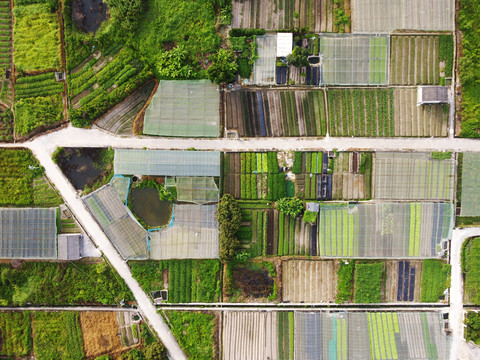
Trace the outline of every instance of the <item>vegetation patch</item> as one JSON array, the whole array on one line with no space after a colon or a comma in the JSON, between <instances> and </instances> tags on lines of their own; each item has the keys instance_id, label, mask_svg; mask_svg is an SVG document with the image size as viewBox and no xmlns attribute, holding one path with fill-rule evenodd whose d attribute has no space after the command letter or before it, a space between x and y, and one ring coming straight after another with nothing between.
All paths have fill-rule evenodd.
<instances>
[{"instance_id":1,"label":"vegetation patch","mask_svg":"<svg viewBox=\"0 0 480 360\"><path fill-rule=\"evenodd\" d=\"M464 290L465 302L469 304L480 304L480 238L474 238L465 242L462 249L462 267L465 274L465 281Z\"/></svg>"},{"instance_id":2,"label":"vegetation patch","mask_svg":"<svg viewBox=\"0 0 480 360\"><path fill-rule=\"evenodd\" d=\"M13 114L11 110L7 108L0 108L0 142L8 142L13 141Z\"/></svg>"},{"instance_id":3,"label":"vegetation patch","mask_svg":"<svg viewBox=\"0 0 480 360\"><path fill-rule=\"evenodd\" d=\"M145 291L149 292L163 290L166 286L163 279L168 279L168 301L172 303L213 302L219 299L220 293L220 283L219 278L220 264L218 260L195 260L187 259L185 260L141 261L132 261L129 263L133 275Z\"/></svg>"},{"instance_id":4,"label":"vegetation patch","mask_svg":"<svg viewBox=\"0 0 480 360\"><path fill-rule=\"evenodd\" d=\"M480 108L479 104L480 90L480 74L478 70L480 66L480 49L477 44L480 42L480 27L475 25L480 17L480 7L476 0L460 0L460 8L458 12L458 25L459 29L462 33L462 44L461 53L463 56L459 58L459 75L462 87L461 102L461 131L460 136L478 138L480 137Z\"/></svg>"},{"instance_id":5,"label":"vegetation patch","mask_svg":"<svg viewBox=\"0 0 480 360\"><path fill-rule=\"evenodd\" d=\"M25 71L47 69L60 68L59 56L60 52L60 38L57 13L52 12L52 7L48 4L33 4L20 7L17 1L13 11L15 20L14 25L14 61L17 71Z\"/></svg>"},{"instance_id":6,"label":"vegetation patch","mask_svg":"<svg viewBox=\"0 0 480 360\"><path fill-rule=\"evenodd\" d=\"M14 268L7 264L0 264L0 306L23 306L27 304L38 305L70 305L103 304L118 305L123 298L127 302L133 300L133 296L127 286L115 271L107 263L87 264L79 262L59 263L37 262L25 262L19 267Z\"/></svg>"},{"instance_id":7,"label":"vegetation patch","mask_svg":"<svg viewBox=\"0 0 480 360\"><path fill-rule=\"evenodd\" d=\"M467 342L471 341L478 345L480 345L480 313L475 312L471 311L473 312L468 312L468 313L465 320L466 329L465 334L465 338Z\"/></svg>"},{"instance_id":8,"label":"vegetation patch","mask_svg":"<svg viewBox=\"0 0 480 360\"><path fill-rule=\"evenodd\" d=\"M0 354L1 356L24 357L30 354L32 348L31 327L31 314L28 312L0 312L0 333L1 337Z\"/></svg>"},{"instance_id":9,"label":"vegetation patch","mask_svg":"<svg viewBox=\"0 0 480 360\"><path fill-rule=\"evenodd\" d=\"M37 359L80 359L84 358L82 334L79 322L79 316L78 312L36 312L33 317L34 351Z\"/></svg>"},{"instance_id":10,"label":"vegetation patch","mask_svg":"<svg viewBox=\"0 0 480 360\"><path fill-rule=\"evenodd\" d=\"M165 314L173 334L177 340L189 359L201 360L213 358L214 340L216 337L215 330L215 316L209 313L199 312L166 311Z\"/></svg>"},{"instance_id":11,"label":"vegetation patch","mask_svg":"<svg viewBox=\"0 0 480 360\"><path fill-rule=\"evenodd\" d=\"M421 285L421 302L436 302L440 299L444 292L450 285L450 279L451 265L445 263L440 260L428 259L423 262Z\"/></svg>"},{"instance_id":12,"label":"vegetation patch","mask_svg":"<svg viewBox=\"0 0 480 360\"><path fill-rule=\"evenodd\" d=\"M373 263L365 264L357 263L355 266L354 303L377 303L381 302L382 288L382 283L384 264L382 263Z\"/></svg>"},{"instance_id":13,"label":"vegetation patch","mask_svg":"<svg viewBox=\"0 0 480 360\"><path fill-rule=\"evenodd\" d=\"M264 299L273 300L275 296L271 296L276 293L275 279L276 273L271 269L272 263L263 263L251 262L246 264L234 264L227 274L231 286L228 290L230 297L230 301L238 301L245 300L249 298L253 300Z\"/></svg>"},{"instance_id":14,"label":"vegetation patch","mask_svg":"<svg viewBox=\"0 0 480 360\"><path fill-rule=\"evenodd\" d=\"M47 97L23 98L16 102L14 106L15 114L15 135L20 137L28 135L35 130L41 128L45 128L60 123L63 119L63 103L61 95L53 95Z\"/></svg>"},{"instance_id":15,"label":"vegetation patch","mask_svg":"<svg viewBox=\"0 0 480 360\"><path fill-rule=\"evenodd\" d=\"M350 301L352 297L353 274L354 272L355 264L354 260L347 261L340 261L340 267L337 273L338 277L337 289L336 302L340 304Z\"/></svg>"}]
</instances>

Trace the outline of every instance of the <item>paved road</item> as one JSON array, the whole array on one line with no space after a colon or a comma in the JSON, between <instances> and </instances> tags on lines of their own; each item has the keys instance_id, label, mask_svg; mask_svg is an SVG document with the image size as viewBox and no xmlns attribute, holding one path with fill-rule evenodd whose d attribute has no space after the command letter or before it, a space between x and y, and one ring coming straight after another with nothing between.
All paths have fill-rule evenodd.
<instances>
[{"instance_id":1,"label":"paved road","mask_svg":"<svg viewBox=\"0 0 480 360\"><path fill-rule=\"evenodd\" d=\"M52 160L50 155L42 141L29 142L29 147L43 166L49 179L53 182L72 212L92 239L126 283L132 292L138 304L138 308L150 325L157 333L173 359L178 359L180 360L187 359L170 330L162 318L157 312L150 299L133 277L129 267L113 246L103 231L93 218L84 205L83 201L76 195L76 191L58 167Z\"/></svg>"},{"instance_id":2,"label":"paved road","mask_svg":"<svg viewBox=\"0 0 480 360\"><path fill-rule=\"evenodd\" d=\"M233 151L240 150L305 150L312 149L331 150L335 149L342 150L361 150L394 151L410 150L417 151L438 151L442 150L463 151L480 151L480 140L473 139L447 138L365 138L357 137L346 138L336 137L314 138L261 138L229 139L219 138L215 139L139 137L125 137L113 135L102 130L94 129L89 130L70 127L38 137L25 143L9 144L0 144L3 147L23 146L34 147L41 145L43 149L51 153L58 147L104 147L109 146L119 148L180 149L194 148L201 150L229 150Z\"/></svg>"},{"instance_id":3,"label":"paved road","mask_svg":"<svg viewBox=\"0 0 480 360\"><path fill-rule=\"evenodd\" d=\"M450 360L465 359L474 359L475 357L470 357L470 350L463 338L464 334L463 317L464 319L463 300L463 282L461 264L461 251L463 242L468 238L475 236L480 236L480 228L475 228L455 229L453 232L450 254L450 262L452 266L450 297L450 307L449 322L452 333L453 340Z\"/></svg>"}]
</instances>

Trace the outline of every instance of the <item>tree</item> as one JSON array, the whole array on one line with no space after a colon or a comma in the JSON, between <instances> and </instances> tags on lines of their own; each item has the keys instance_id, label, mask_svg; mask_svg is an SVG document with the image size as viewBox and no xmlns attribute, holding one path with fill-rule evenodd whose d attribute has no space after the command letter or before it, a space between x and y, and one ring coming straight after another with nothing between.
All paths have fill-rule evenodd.
<instances>
[{"instance_id":1,"label":"tree","mask_svg":"<svg viewBox=\"0 0 480 360\"><path fill-rule=\"evenodd\" d=\"M165 349L163 345L158 342L154 342L149 345L145 346L144 351L145 360L161 360L165 359Z\"/></svg>"},{"instance_id":2,"label":"tree","mask_svg":"<svg viewBox=\"0 0 480 360\"><path fill-rule=\"evenodd\" d=\"M142 19L144 15L144 5L142 0L131 0L127 1L121 0L107 0L106 2L108 6L109 12L112 18L117 23L118 23L127 35L133 35L133 33L136 29L138 25L140 19Z\"/></svg>"},{"instance_id":3,"label":"tree","mask_svg":"<svg viewBox=\"0 0 480 360\"><path fill-rule=\"evenodd\" d=\"M217 212L217 218L219 229L219 236L220 248L219 257L221 262L225 263L234 258L236 251L240 244L238 239L236 236L237 231L240 229L242 218L240 209L235 199L229 194L225 194L218 203Z\"/></svg>"},{"instance_id":4,"label":"tree","mask_svg":"<svg viewBox=\"0 0 480 360\"><path fill-rule=\"evenodd\" d=\"M295 198L290 198L286 197L277 201L276 205L277 209L281 211L283 213L289 215L293 217L300 215L303 210L303 202L301 199Z\"/></svg>"},{"instance_id":5,"label":"tree","mask_svg":"<svg viewBox=\"0 0 480 360\"><path fill-rule=\"evenodd\" d=\"M144 353L143 355L142 351L136 348L134 348L125 353L122 354L122 360L145 360Z\"/></svg>"},{"instance_id":6,"label":"tree","mask_svg":"<svg viewBox=\"0 0 480 360\"><path fill-rule=\"evenodd\" d=\"M286 59L288 63L289 64L294 66L298 68L308 66L309 64L308 58L309 52L307 48L301 47L296 46L293 50L291 54L287 55Z\"/></svg>"},{"instance_id":7,"label":"tree","mask_svg":"<svg viewBox=\"0 0 480 360\"><path fill-rule=\"evenodd\" d=\"M224 49L219 49L219 51L210 56L210 60L214 63L207 69L207 74L210 80L218 84L224 83L228 83L234 81L237 71L237 65L235 61L235 57L233 51Z\"/></svg>"},{"instance_id":8,"label":"tree","mask_svg":"<svg viewBox=\"0 0 480 360\"><path fill-rule=\"evenodd\" d=\"M193 65L193 62L188 52L184 48L183 46L177 46L179 47L164 52L160 54L156 64L157 73L159 78L162 79L174 80L177 79L190 79L195 77L195 69Z\"/></svg>"}]
</instances>

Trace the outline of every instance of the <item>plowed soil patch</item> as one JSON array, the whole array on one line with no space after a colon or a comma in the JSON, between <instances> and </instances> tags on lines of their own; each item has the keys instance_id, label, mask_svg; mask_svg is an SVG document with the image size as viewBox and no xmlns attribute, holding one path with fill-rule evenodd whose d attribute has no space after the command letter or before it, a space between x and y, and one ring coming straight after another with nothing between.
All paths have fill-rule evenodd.
<instances>
[{"instance_id":1,"label":"plowed soil patch","mask_svg":"<svg viewBox=\"0 0 480 360\"><path fill-rule=\"evenodd\" d=\"M86 358L94 358L100 355L119 351L122 347L121 341L119 335L118 336L119 330L117 320L114 312L80 312L80 322L82 330L84 343L84 349Z\"/></svg>"}]
</instances>

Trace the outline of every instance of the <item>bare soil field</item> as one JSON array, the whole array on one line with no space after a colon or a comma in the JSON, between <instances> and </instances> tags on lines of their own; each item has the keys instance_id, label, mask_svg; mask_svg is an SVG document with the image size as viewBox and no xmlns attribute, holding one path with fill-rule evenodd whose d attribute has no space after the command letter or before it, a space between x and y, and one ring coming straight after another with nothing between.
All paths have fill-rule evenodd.
<instances>
[{"instance_id":1,"label":"bare soil field","mask_svg":"<svg viewBox=\"0 0 480 360\"><path fill-rule=\"evenodd\" d=\"M439 84L440 78L439 45L439 36L430 35L426 36L408 36L396 35L391 37L391 51L390 74L390 84L397 85Z\"/></svg>"},{"instance_id":2,"label":"bare soil field","mask_svg":"<svg viewBox=\"0 0 480 360\"><path fill-rule=\"evenodd\" d=\"M417 88L394 88L394 106L395 128L395 136L414 136L423 137L432 136L443 137L447 136L448 120L448 105L439 104L425 105L417 106Z\"/></svg>"},{"instance_id":3,"label":"bare soil field","mask_svg":"<svg viewBox=\"0 0 480 360\"><path fill-rule=\"evenodd\" d=\"M234 0L232 14L232 27L243 28L262 28L269 30L296 28L307 28L313 32L337 32L338 30L334 23L333 10L341 5L334 4L333 0ZM345 30L349 32L349 26Z\"/></svg>"},{"instance_id":4,"label":"bare soil field","mask_svg":"<svg viewBox=\"0 0 480 360\"><path fill-rule=\"evenodd\" d=\"M401 261L394 261L386 262L386 272L387 276L384 297L384 302L400 302L407 301L420 302L421 286L422 261L417 260L413 261L408 261L408 271L407 273L404 260L403 265L400 265ZM400 270L400 266L404 267Z\"/></svg>"},{"instance_id":5,"label":"bare soil field","mask_svg":"<svg viewBox=\"0 0 480 360\"><path fill-rule=\"evenodd\" d=\"M80 312L80 320L83 336L85 356L92 359L103 354L108 354L120 351L123 348L119 334L119 329L117 320L114 312Z\"/></svg>"},{"instance_id":6,"label":"bare soil field","mask_svg":"<svg viewBox=\"0 0 480 360\"><path fill-rule=\"evenodd\" d=\"M337 273L339 266L339 261L335 260L320 261L300 260L282 261L282 301L299 302L313 303L314 302L335 302L338 278Z\"/></svg>"}]
</instances>

